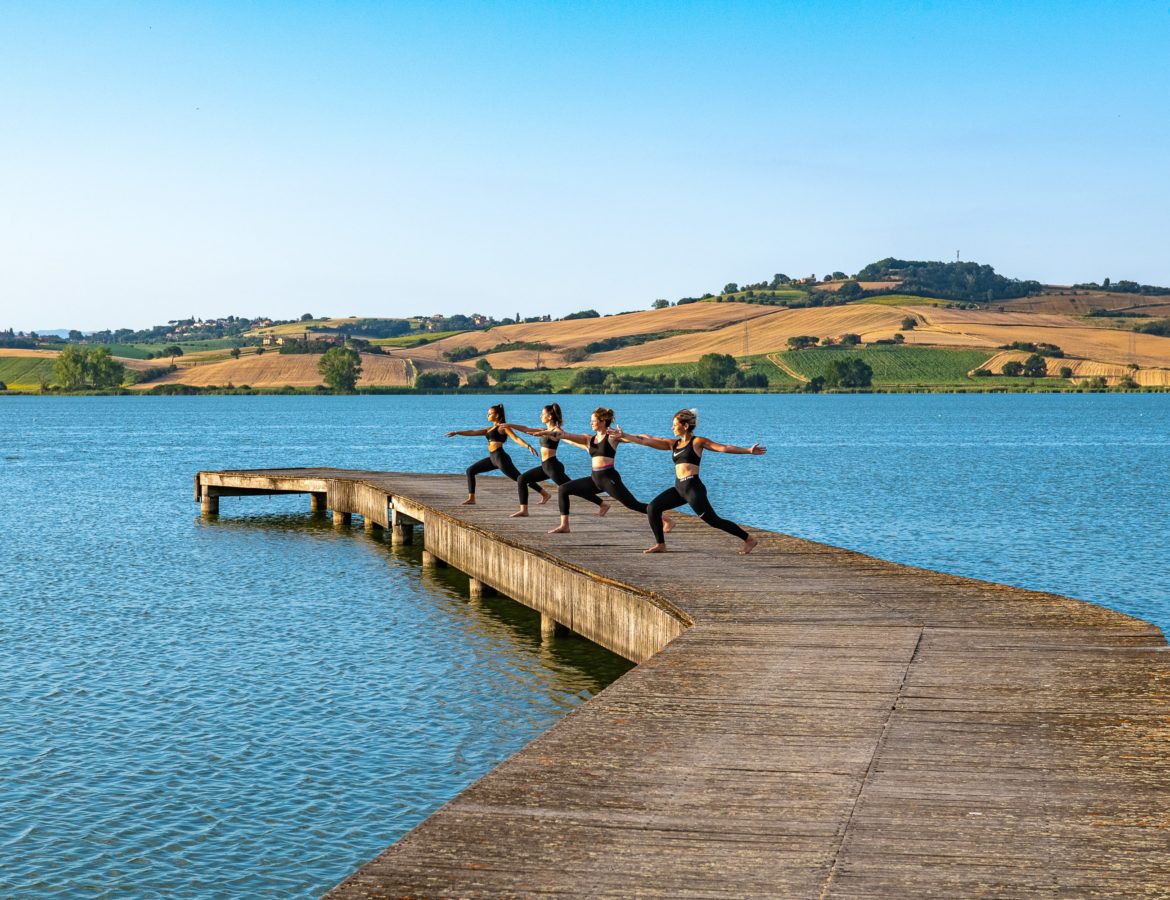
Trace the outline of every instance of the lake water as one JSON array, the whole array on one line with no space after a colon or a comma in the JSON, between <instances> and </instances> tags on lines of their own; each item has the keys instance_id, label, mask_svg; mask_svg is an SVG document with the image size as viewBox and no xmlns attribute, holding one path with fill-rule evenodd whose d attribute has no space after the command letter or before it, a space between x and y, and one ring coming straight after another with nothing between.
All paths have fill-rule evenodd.
<instances>
[{"instance_id":1,"label":"lake water","mask_svg":"<svg viewBox=\"0 0 1170 900\"><path fill-rule=\"evenodd\" d=\"M315 897L628 668L625 662L578 638L541 648L535 615L503 598L470 605L458 572L420 573L417 547L399 549L308 516L306 498L224 498L218 522L202 522L192 498L192 473L201 468L308 466L458 471L483 454L483 439L443 439L447 429L480 427L489 397L369 397L12 398L0 402L0 510L7 525L0 562L0 896ZM1020 395L964 395L608 397L625 429L666 435L675 408L698 405L701 433L732 443L769 445L767 457L707 455L703 472L717 510L726 517L922 566L1090 599L1170 627L1170 559L1159 546L1170 507L1164 487L1170 467L1170 401L1163 395ZM672 482L668 456L628 445L620 458L625 481L644 500ZM584 429L597 397L563 396L568 425ZM534 424L543 397L507 397L510 419ZM574 476L588 470L585 454L567 447L563 458Z\"/></svg>"}]
</instances>

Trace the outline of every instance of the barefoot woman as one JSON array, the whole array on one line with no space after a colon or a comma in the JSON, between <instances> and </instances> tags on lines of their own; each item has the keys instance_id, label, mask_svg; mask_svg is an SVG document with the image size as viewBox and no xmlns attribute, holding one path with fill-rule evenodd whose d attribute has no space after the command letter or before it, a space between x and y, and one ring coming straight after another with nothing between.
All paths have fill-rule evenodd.
<instances>
[{"instance_id":1,"label":"barefoot woman","mask_svg":"<svg viewBox=\"0 0 1170 900\"><path fill-rule=\"evenodd\" d=\"M542 491L542 505L551 497L540 488L539 482L547 478L560 485L570 481L557 455L558 444L564 439L562 410L556 402L543 407L540 417L545 429L534 429L514 424L504 426L531 435L540 435L541 464L523 473L518 480L519 510L512 517L528 517L528 503L529 487L533 486ZM604 515L608 508L595 493L583 495L586 500L599 506L599 515Z\"/></svg>"},{"instance_id":2,"label":"barefoot woman","mask_svg":"<svg viewBox=\"0 0 1170 900\"><path fill-rule=\"evenodd\" d=\"M502 447L509 436L535 455L536 450L516 434L506 422L503 404L497 404L489 408L487 418L492 424L489 428L448 432L446 437L461 436L483 436L487 438L489 455L466 469L468 496L462 505L475 505L476 475L497 469L513 480L519 479L520 475L511 458ZM537 486L546 500L549 494Z\"/></svg>"},{"instance_id":3,"label":"barefoot woman","mask_svg":"<svg viewBox=\"0 0 1170 900\"><path fill-rule=\"evenodd\" d=\"M594 433L590 435L560 432L561 439L585 446L591 456L592 476L573 480L559 486L558 494L560 525L549 533L569 533L570 495L585 497L600 492L605 492L628 508L645 514L647 506L636 499L625 485L614 464L617 445L626 438L619 432L611 432L614 414L612 409L598 407L592 414L591 423ZM604 504L598 512L602 516L607 509Z\"/></svg>"},{"instance_id":4,"label":"barefoot woman","mask_svg":"<svg viewBox=\"0 0 1170 900\"><path fill-rule=\"evenodd\" d=\"M645 553L665 552L663 512L688 503L703 521L745 541L739 554L748 554L759 542L737 525L718 516L708 500L706 489L698 476L702 453L706 449L721 453L763 455L767 449L757 443L748 448L718 443L707 438L694 435L697 419L696 411L680 410L674 417L672 429L676 439L672 440L644 435L623 435L627 440L660 450L670 450L674 461L676 478L675 486L663 492L648 505L648 518L657 543Z\"/></svg>"}]
</instances>

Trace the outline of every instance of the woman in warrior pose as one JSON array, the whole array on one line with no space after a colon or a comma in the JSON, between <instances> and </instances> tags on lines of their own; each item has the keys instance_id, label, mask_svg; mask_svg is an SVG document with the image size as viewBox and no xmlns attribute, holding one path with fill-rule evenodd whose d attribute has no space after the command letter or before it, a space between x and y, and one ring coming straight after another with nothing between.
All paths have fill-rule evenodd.
<instances>
[{"instance_id":1,"label":"woman in warrior pose","mask_svg":"<svg viewBox=\"0 0 1170 900\"><path fill-rule=\"evenodd\" d=\"M586 497L599 492L607 492L610 497L632 510L642 513L647 512L647 506L636 499L624 484L614 465L617 444L629 439L611 428L614 417L613 409L598 407L592 414L591 423L594 433L589 435L559 432L560 438L586 447L591 457L592 469L591 476L570 481L560 485L558 489L560 524L548 533L569 533L570 495Z\"/></svg>"},{"instance_id":2,"label":"woman in warrior pose","mask_svg":"<svg viewBox=\"0 0 1170 900\"><path fill-rule=\"evenodd\" d=\"M557 447L562 439L566 439L563 430L563 416L559 404L553 403L543 407L540 418L545 429L536 429L514 424L503 426L535 436L540 435L541 464L523 473L517 481L520 508L512 517L528 517L528 498L530 485L540 489L539 483L547 477L559 486L570 481L557 455ZM586 500L599 506L598 515L603 517L609 509L609 504L605 503L594 493L582 495ZM542 505L549 500L551 495L542 491Z\"/></svg>"},{"instance_id":3,"label":"woman in warrior pose","mask_svg":"<svg viewBox=\"0 0 1170 900\"><path fill-rule=\"evenodd\" d=\"M503 448L504 442L510 437L536 455L536 450L516 434L506 422L503 404L496 404L489 408L487 418L492 424L489 428L447 432L447 437L462 436L487 437L489 456L478 461L466 469L468 496L462 505L475 505L476 475L497 469L513 480L518 480L520 475L511 458ZM550 495L538 485L545 503Z\"/></svg>"},{"instance_id":4,"label":"woman in warrior pose","mask_svg":"<svg viewBox=\"0 0 1170 900\"><path fill-rule=\"evenodd\" d=\"M718 443L708 438L696 436L697 415L695 409L676 412L672 425L675 440L642 435L622 435L625 440L661 450L670 450L674 461L676 478L675 485L658 496L649 504L647 516L657 543L643 552L656 553L665 552L664 530L669 530L669 522L664 529L664 511L688 504L703 521L743 540L744 544L739 553L746 556L759 543L739 526L718 516L708 500L706 489L699 477L701 457L705 449L723 453L761 455L767 450L757 443L748 448Z\"/></svg>"}]
</instances>

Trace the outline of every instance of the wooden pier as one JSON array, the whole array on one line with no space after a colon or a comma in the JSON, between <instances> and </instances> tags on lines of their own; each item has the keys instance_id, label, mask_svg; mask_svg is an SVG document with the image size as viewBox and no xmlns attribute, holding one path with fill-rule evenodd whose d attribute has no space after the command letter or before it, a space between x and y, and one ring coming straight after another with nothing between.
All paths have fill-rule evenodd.
<instances>
[{"instance_id":1,"label":"wooden pier","mask_svg":"<svg viewBox=\"0 0 1170 900\"><path fill-rule=\"evenodd\" d=\"M517 502L513 482L483 477L476 507L462 507L463 477L304 469L198 473L195 492L206 515L215 515L221 495L304 493L342 528L358 515L368 529L389 528L395 541L413 541L421 524L425 564L448 564L468 573L472 592L488 587L540 611L545 634L564 626L640 664L487 775L329 893L330 898L564 895L595 897L774 897L1170 896L1170 655L1164 635L1151 624L1086 602L907 567L771 532L754 531L762 545L748 558L735 555L738 542L686 516L668 537L669 555L642 555L651 540L644 518L617 507L603 520L582 509L570 535L549 535L556 509L536 506L528 519L508 519Z\"/></svg>"}]
</instances>

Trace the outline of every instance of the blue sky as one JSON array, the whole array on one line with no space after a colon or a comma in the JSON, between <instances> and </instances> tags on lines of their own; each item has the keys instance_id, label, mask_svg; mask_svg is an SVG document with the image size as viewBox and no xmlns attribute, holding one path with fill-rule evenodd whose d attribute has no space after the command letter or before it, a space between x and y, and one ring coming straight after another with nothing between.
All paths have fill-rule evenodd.
<instances>
[{"instance_id":1,"label":"blue sky","mask_svg":"<svg viewBox=\"0 0 1170 900\"><path fill-rule=\"evenodd\" d=\"M1170 0L1125 2L419 3L99 3L8 0L0 30L0 328L141 326L188 315L405 315L438 311L559 315L588 306L609 313L720 288L725 282L856 269L882 256L986 261L1004 274L1063 283L1107 277L1170 283L1165 209L1170 208Z\"/></svg>"}]
</instances>

